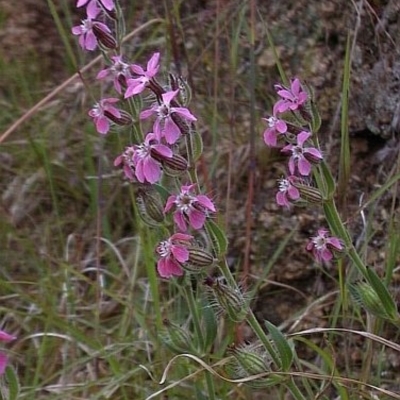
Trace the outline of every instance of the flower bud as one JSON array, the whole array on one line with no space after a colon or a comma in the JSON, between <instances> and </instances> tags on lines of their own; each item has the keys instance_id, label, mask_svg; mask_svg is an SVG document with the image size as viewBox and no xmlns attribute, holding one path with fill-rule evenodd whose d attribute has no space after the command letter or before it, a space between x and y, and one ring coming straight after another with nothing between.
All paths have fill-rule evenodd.
<instances>
[{"instance_id":1,"label":"flower bud","mask_svg":"<svg viewBox=\"0 0 400 400\"><path fill-rule=\"evenodd\" d=\"M221 279L214 279L208 276L204 282L204 283L208 288L214 298L213 302L218 309L217 311L226 314L233 322L241 322L246 316L248 312L249 299L241 292L240 288L233 288L224 283Z\"/></svg>"},{"instance_id":2,"label":"flower bud","mask_svg":"<svg viewBox=\"0 0 400 400\"><path fill-rule=\"evenodd\" d=\"M184 269L188 270L190 272L200 272L206 267L212 266L216 260L210 253L198 247L190 246L188 248L189 254L189 258L187 262L183 265Z\"/></svg>"},{"instance_id":3,"label":"flower bud","mask_svg":"<svg viewBox=\"0 0 400 400\"><path fill-rule=\"evenodd\" d=\"M132 116L130 114L123 110L119 110L120 114L119 118L114 115L107 110L104 110L104 115L113 122L117 125L122 126L127 126L132 124L133 120Z\"/></svg>"},{"instance_id":4,"label":"flower bud","mask_svg":"<svg viewBox=\"0 0 400 400\"><path fill-rule=\"evenodd\" d=\"M142 220L150 226L156 226L160 223L164 221L164 217L163 206L158 196L156 196L155 192L151 193L147 190L139 189L138 193L136 198L140 216L141 216Z\"/></svg>"},{"instance_id":5,"label":"flower bud","mask_svg":"<svg viewBox=\"0 0 400 400\"><path fill-rule=\"evenodd\" d=\"M186 159L182 156L178 154L174 154L171 158L164 158L162 161L163 166L166 173L172 176L174 176L178 173L185 172L188 168L188 163Z\"/></svg>"},{"instance_id":6,"label":"flower bud","mask_svg":"<svg viewBox=\"0 0 400 400\"><path fill-rule=\"evenodd\" d=\"M163 319L163 324L165 329L162 332L160 336L161 341L173 352L179 354L187 352L196 353L197 352L193 345L194 341L189 331L176 324L173 323L167 319Z\"/></svg>"},{"instance_id":7,"label":"flower bud","mask_svg":"<svg viewBox=\"0 0 400 400\"><path fill-rule=\"evenodd\" d=\"M297 188L300 194L300 198L310 203L316 203L320 204L323 200L322 195L318 188L313 187L307 184L301 178L293 177L297 179L292 179L291 182L292 185Z\"/></svg>"},{"instance_id":8,"label":"flower bud","mask_svg":"<svg viewBox=\"0 0 400 400\"><path fill-rule=\"evenodd\" d=\"M107 49L116 49L117 47L117 43L115 38L108 32L107 32L97 25L93 24L92 28L93 32L97 39L100 44Z\"/></svg>"}]
</instances>

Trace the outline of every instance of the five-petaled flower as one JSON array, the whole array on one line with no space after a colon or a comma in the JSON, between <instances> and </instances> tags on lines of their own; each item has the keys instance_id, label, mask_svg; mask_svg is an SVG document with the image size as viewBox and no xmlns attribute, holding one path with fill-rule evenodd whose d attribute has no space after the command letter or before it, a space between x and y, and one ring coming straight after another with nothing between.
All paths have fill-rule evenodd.
<instances>
[{"instance_id":1,"label":"five-petaled flower","mask_svg":"<svg viewBox=\"0 0 400 400\"><path fill-rule=\"evenodd\" d=\"M320 162L323 158L321 152L317 148L311 147L304 147L305 143L311 135L311 133L306 131L301 131L297 136L297 145L290 144L284 147L281 151L285 154L291 155L289 161L288 167L291 174L294 175L295 173L296 167L301 175L306 176L310 175L311 169L311 163L316 163Z\"/></svg>"},{"instance_id":2,"label":"five-petaled flower","mask_svg":"<svg viewBox=\"0 0 400 400\"><path fill-rule=\"evenodd\" d=\"M191 194L197 185L195 184L191 185L184 185L181 187L181 191L179 195L170 195L167 201L164 212L168 212L173 208L175 209L174 216L174 221L180 230L184 232L187 230L187 221L193 229L201 229L205 223L206 217L209 212L214 212L216 211L214 203L205 195L195 195Z\"/></svg>"},{"instance_id":3,"label":"five-petaled flower","mask_svg":"<svg viewBox=\"0 0 400 400\"><path fill-rule=\"evenodd\" d=\"M121 95L122 91L121 85L125 86L127 85L127 81L131 76L131 72L129 64L123 61L122 56L111 56L112 65L102 70L97 74L96 79L103 79L109 76L113 78L114 89Z\"/></svg>"},{"instance_id":4,"label":"five-petaled flower","mask_svg":"<svg viewBox=\"0 0 400 400\"><path fill-rule=\"evenodd\" d=\"M99 4L109 11L111 11L115 8L114 0L78 0L76 6L78 8L86 5L86 11L88 16L92 18L94 18L98 13L100 11Z\"/></svg>"},{"instance_id":5,"label":"five-petaled flower","mask_svg":"<svg viewBox=\"0 0 400 400\"><path fill-rule=\"evenodd\" d=\"M335 252L339 253L343 251L344 249L343 245L340 239L329 235L329 231L326 229L319 229L317 236L311 238L309 242L306 247L306 250L311 252L318 262L321 263L330 261L334 256Z\"/></svg>"},{"instance_id":6,"label":"five-petaled flower","mask_svg":"<svg viewBox=\"0 0 400 400\"><path fill-rule=\"evenodd\" d=\"M286 178L281 178L278 182L279 186L279 190L276 195L276 201L278 205L283 206L289 208L290 206L290 200L294 201L299 199L300 195L299 191L293 184L293 180L296 177L290 176Z\"/></svg>"},{"instance_id":7,"label":"five-petaled flower","mask_svg":"<svg viewBox=\"0 0 400 400\"><path fill-rule=\"evenodd\" d=\"M130 66L131 71L139 77L127 79L127 89L124 96L126 98L136 95L142 92L146 87L150 81L157 73L159 69L159 63L160 53L154 53L150 59L147 64L147 70L144 70L140 65L134 64Z\"/></svg>"},{"instance_id":8,"label":"five-petaled flower","mask_svg":"<svg viewBox=\"0 0 400 400\"><path fill-rule=\"evenodd\" d=\"M105 134L109 131L110 127L110 117L121 118L120 110L112 105L120 100L117 98L105 98L96 103L92 109L87 113L92 117L96 127L96 130L101 134Z\"/></svg>"},{"instance_id":9,"label":"five-petaled flower","mask_svg":"<svg viewBox=\"0 0 400 400\"><path fill-rule=\"evenodd\" d=\"M159 143L159 140L154 133L150 132L146 137L144 143L134 146L134 153L132 159L136 177L138 181L142 183L147 182L153 184L159 180L161 176L161 164L164 159L173 158L173 151L167 146Z\"/></svg>"},{"instance_id":10,"label":"five-petaled flower","mask_svg":"<svg viewBox=\"0 0 400 400\"><path fill-rule=\"evenodd\" d=\"M81 25L75 26L71 29L73 34L79 36L79 43L82 49L92 51L96 49L98 44L98 40L94 32L94 28L98 32L102 32L106 35L111 35L111 30L105 24L93 19L98 15L90 16L88 15L87 19L81 21Z\"/></svg>"},{"instance_id":11,"label":"five-petaled flower","mask_svg":"<svg viewBox=\"0 0 400 400\"><path fill-rule=\"evenodd\" d=\"M1 352L0 353L0 375L4 374L6 367L8 363L8 358L6 354ZM9 342L16 339L16 337L14 336L9 334L2 330L0 330L0 342Z\"/></svg>"},{"instance_id":12,"label":"five-petaled flower","mask_svg":"<svg viewBox=\"0 0 400 400\"><path fill-rule=\"evenodd\" d=\"M197 120L186 107L174 107L170 105L171 102L178 93L179 89L167 92L162 94L162 104L155 104L149 109L145 110L140 113L140 119L145 119L149 117L153 114L158 114L155 123L154 121L153 130L158 138L164 137L168 144L174 144L179 138L181 134L181 130L174 120L171 114L177 114L178 117L188 122L192 122Z\"/></svg>"},{"instance_id":13,"label":"five-petaled flower","mask_svg":"<svg viewBox=\"0 0 400 400\"><path fill-rule=\"evenodd\" d=\"M297 78L291 81L290 88L287 88L279 84L275 85L275 89L277 90L277 94L282 98L276 103L276 111L280 113L285 112L289 110L294 111L298 109L308 100L308 96L307 92L303 90L299 79Z\"/></svg>"},{"instance_id":14,"label":"five-petaled flower","mask_svg":"<svg viewBox=\"0 0 400 400\"><path fill-rule=\"evenodd\" d=\"M276 104L273 110L273 115L268 118L263 118L268 124L268 128L263 132L264 141L268 146L273 147L277 147L277 140L279 135L284 135L287 131L287 125L285 121L277 117Z\"/></svg>"},{"instance_id":15,"label":"five-petaled flower","mask_svg":"<svg viewBox=\"0 0 400 400\"><path fill-rule=\"evenodd\" d=\"M194 236L182 233L175 233L168 239L159 243L155 251L161 256L157 263L157 269L160 276L164 278L170 278L174 276L182 276L184 272L181 265L189 260L189 252L188 247Z\"/></svg>"}]
</instances>

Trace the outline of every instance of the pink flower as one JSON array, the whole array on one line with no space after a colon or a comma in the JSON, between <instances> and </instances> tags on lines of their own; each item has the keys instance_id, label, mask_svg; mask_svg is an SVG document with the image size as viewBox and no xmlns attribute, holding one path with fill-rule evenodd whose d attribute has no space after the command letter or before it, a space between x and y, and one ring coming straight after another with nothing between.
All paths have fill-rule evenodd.
<instances>
[{"instance_id":1,"label":"pink flower","mask_svg":"<svg viewBox=\"0 0 400 400\"><path fill-rule=\"evenodd\" d=\"M153 133L148 133L143 144L134 146L134 153L132 159L135 170L135 175L139 182L143 183L146 182L153 184L159 180L161 175L161 161L166 158L173 158L173 151L168 147L159 143L157 136Z\"/></svg>"},{"instance_id":2,"label":"pink flower","mask_svg":"<svg viewBox=\"0 0 400 400\"><path fill-rule=\"evenodd\" d=\"M157 73L159 69L159 63L160 53L154 53L150 59L147 64L147 70L145 70L140 66L136 64L131 65L131 71L140 77L128 79L127 84L128 86L124 96L126 98L133 96L142 92L146 87L150 81Z\"/></svg>"},{"instance_id":3,"label":"pink flower","mask_svg":"<svg viewBox=\"0 0 400 400\"><path fill-rule=\"evenodd\" d=\"M82 49L92 51L96 49L98 42L96 35L93 30L95 29L99 32L102 32L106 35L110 35L111 31L106 25L98 21L94 20L95 16L88 16L88 18L82 21L81 24L72 28L72 34L79 36L79 43Z\"/></svg>"},{"instance_id":4,"label":"pink flower","mask_svg":"<svg viewBox=\"0 0 400 400\"><path fill-rule=\"evenodd\" d=\"M184 232L187 230L187 220L194 229L201 229L205 222L208 212L216 212L215 206L211 200L205 195L192 195L191 193L196 186L196 184L191 184L193 185L182 186L180 195L170 195L165 206L164 212L168 212L171 208L175 207L174 220L180 230Z\"/></svg>"},{"instance_id":5,"label":"pink flower","mask_svg":"<svg viewBox=\"0 0 400 400\"><path fill-rule=\"evenodd\" d=\"M292 175L296 174L295 173L296 167L301 175L306 176L310 175L311 169L311 163L318 163L323 159L322 155L319 150L313 147L304 147L303 145L311 135L311 132L303 131L298 134L297 139L297 145L290 144L284 147L281 151L285 154L291 155L289 161L289 170Z\"/></svg>"},{"instance_id":6,"label":"pink flower","mask_svg":"<svg viewBox=\"0 0 400 400\"><path fill-rule=\"evenodd\" d=\"M122 166L125 177L131 181L135 180L135 168L133 160L133 156L135 152L135 148L132 146L128 146L122 154L117 157L114 161L114 166Z\"/></svg>"},{"instance_id":7,"label":"pink flower","mask_svg":"<svg viewBox=\"0 0 400 400\"><path fill-rule=\"evenodd\" d=\"M4 374L6 367L8 363L8 359L7 355L1 352L0 353L0 375ZM0 341L7 342L11 341L16 339L16 337L7 333L4 331L0 330Z\"/></svg>"},{"instance_id":8,"label":"pink flower","mask_svg":"<svg viewBox=\"0 0 400 400\"><path fill-rule=\"evenodd\" d=\"M300 194L298 189L294 186L293 186L292 182L295 177L290 176L287 178L283 178L279 180L279 190L276 195L276 201L278 205L283 206L289 208L290 206L290 200L296 200L300 198Z\"/></svg>"},{"instance_id":9,"label":"pink flower","mask_svg":"<svg viewBox=\"0 0 400 400\"><path fill-rule=\"evenodd\" d=\"M170 278L174 276L182 276L184 272L181 265L189 260L189 253L188 246L193 238L193 236L181 233L175 233L167 240L160 242L155 251L161 256L157 263L157 269L160 276L164 278Z\"/></svg>"},{"instance_id":10,"label":"pink flower","mask_svg":"<svg viewBox=\"0 0 400 400\"><path fill-rule=\"evenodd\" d=\"M78 0L76 6L78 8L86 5L86 10L88 17L95 18L99 12L100 11L99 4L105 8L106 10L111 11L113 10L115 6L114 4L114 0Z\"/></svg>"},{"instance_id":11,"label":"pink flower","mask_svg":"<svg viewBox=\"0 0 400 400\"><path fill-rule=\"evenodd\" d=\"M112 105L120 100L117 98L105 98L96 103L92 109L87 113L92 117L96 127L96 130L101 134L105 134L109 131L110 127L110 121L108 115L112 116L110 117L121 118L120 110Z\"/></svg>"},{"instance_id":12,"label":"pink flower","mask_svg":"<svg viewBox=\"0 0 400 400\"><path fill-rule=\"evenodd\" d=\"M326 262L332 260L335 252L343 252L344 248L340 239L333 237L329 236L329 231L325 229L318 229L318 236L312 237L306 247L306 250L311 252L316 259L319 263Z\"/></svg>"},{"instance_id":13,"label":"pink flower","mask_svg":"<svg viewBox=\"0 0 400 400\"><path fill-rule=\"evenodd\" d=\"M128 64L123 61L121 56L112 56L111 59L113 63L111 66L102 70L98 73L96 78L101 80L109 76L113 78L114 87L118 93L122 93L121 83L125 87L128 79L132 76L131 75L129 64Z\"/></svg>"},{"instance_id":14,"label":"pink flower","mask_svg":"<svg viewBox=\"0 0 400 400\"><path fill-rule=\"evenodd\" d=\"M153 129L154 132L159 138L164 137L168 144L174 144L179 138L181 134L181 130L172 118L172 114L176 113L181 118L189 122L198 120L190 112L187 108L179 107L171 107L170 104L179 91L179 90L171 91L162 94L163 103L154 105L149 109L145 110L140 113L140 119L145 119L149 117L153 114L157 114L157 118L154 124Z\"/></svg>"},{"instance_id":15,"label":"pink flower","mask_svg":"<svg viewBox=\"0 0 400 400\"><path fill-rule=\"evenodd\" d=\"M283 86L279 84L275 86L277 93L281 98L275 105L277 112L282 113L288 110L294 111L298 109L308 100L308 96L307 92L303 90L300 81L296 78L291 81L290 89Z\"/></svg>"},{"instance_id":16,"label":"pink flower","mask_svg":"<svg viewBox=\"0 0 400 400\"><path fill-rule=\"evenodd\" d=\"M265 130L263 134L264 138L264 142L271 147L277 147L277 139L279 135L284 135L287 131L287 125L285 121L280 119L276 117L277 113L276 106L274 106L273 115L269 118L262 118L267 122L269 127Z\"/></svg>"}]
</instances>

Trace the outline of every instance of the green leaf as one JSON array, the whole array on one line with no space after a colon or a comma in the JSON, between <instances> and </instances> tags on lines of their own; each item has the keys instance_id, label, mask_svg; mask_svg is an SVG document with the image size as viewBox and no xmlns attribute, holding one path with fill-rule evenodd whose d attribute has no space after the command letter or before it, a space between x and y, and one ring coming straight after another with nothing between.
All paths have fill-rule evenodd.
<instances>
[{"instance_id":1,"label":"green leaf","mask_svg":"<svg viewBox=\"0 0 400 400\"><path fill-rule=\"evenodd\" d=\"M161 185L157 184L154 184L153 186L160 195L163 200L166 201L170 195L170 193L166 188Z\"/></svg>"},{"instance_id":2,"label":"green leaf","mask_svg":"<svg viewBox=\"0 0 400 400\"><path fill-rule=\"evenodd\" d=\"M265 320L264 323L269 332L270 335L275 345L278 352L281 363L280 367L282 368L282 371L288 371L293 361L294 356L292 348L287 340L277 327L276 327L269 321Z\"/></svg>"},{"instance_id":3,"label":"green leaf","mask_svg":"<svg viewBox=\"0 0 400 400\"><path fill-rule=\"evenodd\" d=\"M216 256L220 256L226 253L228 245L228 241L225 234L214 221L210 220L208 220L205 225L207 232L212 243L212 246Z\"/></svg>"},{"instance_id":4,"label":"green leaf","mask_svg":"<svg viewBox=\"0 0 400 400\"><path fill-rule=\"evenodd\" d=\"M6 366L5 376L8 383L8 400L17 400L19 395L20 389L20 387L17 375L15 371L11 366Z\"/></svg>"},{"instance_id":5,"label":"green leaf","mask_svg":"<svg viewBox=\"0 0 400 400\"><path fill-rule=\"evenodd\" d=\"M192 150L192 158L191 162L195 163L200 157L203 152L203 141L201 136L196 129L190 133L190 138Z\"/></svg>"},{"instance_id":6,"label":"green leaf","mask_svg":"<svg viewBox=\"0 0 400 400\"><path fill-rule=\"evenodd\" d=\"M381 279L372 268L367 267L367 277L369 282L375 291L381 302L384 309L389 317L394 320L399 320L399 315L398 315L396 303Z\"/></svg>"},{"instance_id":7,"label":"green leaf","mask_svg":"<svg viewBox=\"0 0 400 400\"><path fill-rule=\"evenodd\" d=\"M205 348L202 350L205 352L210 348L214 341L216 337L217 333L217 321L215 313L215 310L208 301L204 301L202 305L203 305L202 314L204 323L205 337L204 343Z\"/></svg>"}]
</instances>

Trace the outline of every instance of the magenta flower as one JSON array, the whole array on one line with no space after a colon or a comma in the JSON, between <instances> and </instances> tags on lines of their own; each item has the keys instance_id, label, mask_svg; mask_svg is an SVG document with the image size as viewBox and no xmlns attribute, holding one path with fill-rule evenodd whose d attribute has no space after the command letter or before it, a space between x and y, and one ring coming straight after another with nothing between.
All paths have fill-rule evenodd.
<instances>
[{"instance_id":1,"label":"magenta flower","mask_svg":"<svg viewBox=\"0 0 400 400\"><path fill-rule=\"evenodd\" d=\"M191 185L183 186L182 185L180 195L171 195L168 199L164 211L167 212L173 208L175 209L174 216L174 221L180 230L184 232L187 230L187 220L191 226L195 229L201 229L205 222L208 212L216 212L215 206L211 200L205 195L192 195L191 193L196 186L196 184Z\"/></svg>"},{"instance_id":2,"label":"magenta flower","mask_svg":"<svg viewBox=\"0 0 400 400\"><path fill-rule=\"evenodd\" d=\"M99 12L100 11L99 4L109 11L111 11L115 8L114 0L78 0L76 6L78 8L86 5L86 10L88 17L95 18Z\"/></svg>"},{"instance_id":3,"label":"magenta flower","mask_svg":"<svg viewBox=\"0 0 400 400\"><path fill-rule=\"evenodd\" d=\"M311 163L318 163L323 159L322 155L319 150L313 147L304 147L304 144L311 135L311 132L303 131L298 134L297 139L297 145L290 144L284 147L281 151L285 154L291 155L288 164L290 173L293 175L295 174L296 167L301 175L306 176L310 175L311 169Z\"/></svg>"},{"instance_id":4,"label":"magenta flower","mask_svg":"<svg viewBox=\"0 0 400 400\"><path fill-rule=\"evenodd\" d=\"M144 70L140 65L134 64L130 66L132 72L139 76L136 78L132 78L128 79L127 84L127 89L124 96L126 98L133 96L142 92L146 87L150 81L157 73L159 69L159 63L160 53L154 53L150 59L147 64L147 70Z\"/></svg>"},{"instance_id":5,"label":"magenta flower","mask_svg":"<svg viewBox=\"0 0 400 400\"><path fill-rule=\"evenodd\" d=\"M0 352L0 375L4 374L6 367L8 363L8 356L4 353ZM16 339L16 337L7 333L4 331L0 330L0 341L4 342L8 342Z\"/></svg>"},{"instance_id":6,"label":"magenta flower","mask_svg":"<svg viewBox=\"0 0 400 400\"><path fill-rule=\"evenodd\" d=\"M273 116L267 118L263 118L268 124L268 128L264 131L263 135L264 137L264 141L268 146L273 147L277 147L277 139L279 135L284 135L287 131L287 125L285 121L280 119L276 117L277 113L276 107L274 105Z\"/></svg>"},{"instance_id":7,"label":"magenta flower","mask_svg":"<svg viewBox=\"0 0 400 400\"><path fill-rule=\"evenodd\" d=\"M289 110L294 111L298 109L308 100L308 96L307 92L303 90L299 79L296 78L291 81L290 89L283 86L279 84L275 86L277 93L281 98L275 105L277 112L281 113L285 112Z\"/></svg>"},{"instance_id":8,"label":"magenta flower","mask_svg":"<svg viewBox=\"0 0 400 400\"><path fill-rule=\"evenodd\" d=\"M114 161L114 166L122 166L123 171L125 175L125 177L131 181L135 180L135 168L133 160L133 156L135 152L135 147L133 146L128 146L122 154L117 157Z\"/></svg>"},{"instance_id":9,"label":"magenta flower","mask_svg":"<svg viewBox=\"0 0 400 400\"><path fill-rule=\"evenodd\" d=\"M294 201L299 199L300 195L299 191L292 183L294 178L296 177L290 176L287 178L283 178L279 180L279 190L276 195L276 201L278 205L290 208L290 200Z\"/></svg>"},{"instance_id":10,"label":"magenta flower","mask_svg":"<svg viewBox=\"0 0 400 400\"><path fill-rule=\"evenodd\" d=\"M169 144L174 144L179 138L181 134L181 130L172 118L172 114L176 114L181 118L189 122L196 121L197 119L190 112L187 108L181 107L171 107L170 103L178 93L179 89L174 91L170 91L162 94L163 103L154 105L149 109L145 110L140 113L140 119L145 119L149 117L153 114L157 114L157 118L152 129L158 138L165 137L166 142Z\"/></svg>"},{"instance_id":11,"label":"magenta flower","mask_svg":"<svg viewBox=\"0 0 400 400\"><path fill-rule=\"evenodd\" d=\"M135 175L139 182L143 183L146 182L153 184L159 180L161 175L161 161L164 159L173 158L173 151L167 146L159 143L157 136L153 133L148 133L143 144L134 146L135 150L132 159L135 170Z\"/></svg>"},{"instance_id":12,"label":"magenta flower","mask_svg":"<svg viewBox=\"0 0 400 400\"><path fill-rule=\"evenodd\" d=\"M103 32L107 36L111 35L111 30L104 24L98 21L94 20L95 16L89 16L88 14L88 18L82 21L81 25L75 26L71 29L73 34L79 36L79 43L82 49L86 50L91 51L95 50L98 44L97 38L93 30L95 29L99 32Z\"/></svg>"},{"instance_id":13,"label":"magenta flower","mask_svg":"<svg viewBox=\"0 0 400 400\"><path fill-rule=\"evenodd\" d=\"M99 72L96 77L98 79L104 79L110 75L113 79L114 88L115 88L117 92L121 94L122 92L121 83L125 87L129 78L131 78L130 66L122 60L122 56L112 56L111 59L113 63L110 67L104 69Z\"/></svg>"},{"instance_id":14,"label":"magenta flower","mask_svg":"<svg viewBox=\"0 0 400 400\"><path fill-rule=\"evenodd\" d=\"M182 276L184 272L181 265L189 260L189 253L188 246L193 238L193 236L181 233L175 233L167 240L160 242L155 251L161 256L157 263L157 269L160 276L164 278L170 278L174 276Z\"/></svg>"},{"instance_id":15,"label":"magenta flower","mask_svg":"<svg viewBox=\"0 0 400 400\"><path fill-rule=\"evenodd\" d=\"M110 127L110 120L107 114L113 117L117 118L121 118L120 110L112 105L120 100L117 98L105 98L96 103L92 109L87 113L92 117L96 127L96 130L101 134L105 134L109 131Z\"/></svg>"},{"instance_id":16,"label":"magenta flower","mask_svg":"<svg viewBox=\"0 0 400 400\"><path fill-rule=\"evenodd\" d=\"M335 237L329 236L329 231L325 229L318 229L318 236L312 237L306 247L306 250L311 252L315 258L319 263L327 262L332 260L335 252L342 252L344 249L341 240Z\"/></svg>"}]
</instances>

